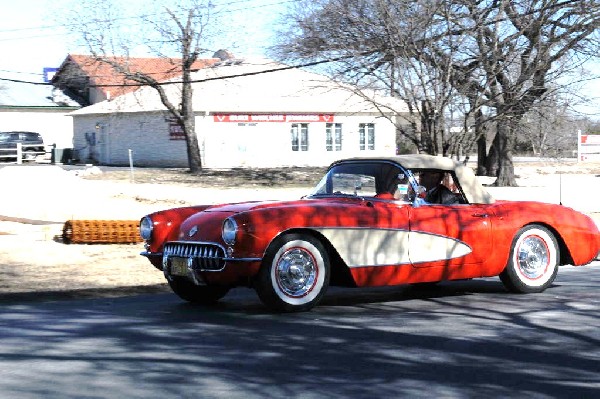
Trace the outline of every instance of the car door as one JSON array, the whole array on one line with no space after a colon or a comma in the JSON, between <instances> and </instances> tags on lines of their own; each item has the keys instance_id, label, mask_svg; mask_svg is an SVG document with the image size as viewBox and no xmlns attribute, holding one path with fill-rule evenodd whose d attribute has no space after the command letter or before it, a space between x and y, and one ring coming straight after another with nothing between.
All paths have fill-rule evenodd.
<instances>
[{"instance_id":1,"label":"car door","mask_svg":"<svg viewBox=\"0 0 600 399\"><path fill-rule=\"evenodd\" d=\"M412 265L420 268L442 266L452 269L470 265L483 265L490 256L493 246L491 222L492 218L490 205L478 204L461 204L459 205L434 205L412 206L409 212L410 227L409 240L409 255Z\"/></svg>"}]
</instances>

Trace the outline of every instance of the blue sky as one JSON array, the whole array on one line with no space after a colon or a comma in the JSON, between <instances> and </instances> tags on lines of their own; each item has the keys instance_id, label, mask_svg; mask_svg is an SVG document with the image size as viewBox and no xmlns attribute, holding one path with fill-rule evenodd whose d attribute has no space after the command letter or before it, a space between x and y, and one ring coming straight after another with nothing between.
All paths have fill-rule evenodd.
<instances>
[{"instance_id":1,"label":"blue sky","mask_svg":"<svg viewBox=\"0 0 600 399\"><path fill-rule=\"evenodd\" d=\"M0 78L6 78L42 82L43 67L58 67L69 53L88 53L85 49L77 45L79 38L72 36L59 20L60 16L74 4L85 4L87 0L0 0ZM235 55L241 57L264 56L266 48L271 45L274 33L273 28L281 14L295 0L213 0L224 12L226 24L221 42L214 42L215 49L224 48L232 50ZM597 120L600 116L600 62L587 67L596 78L581 85L581 92L595 98L587 107L578 107L582 111ZM144 10L149 0L129 0L125 3L132 9ZM154 0L160 2L173 4L173 0Z\"/></svg>"},{"instance_id":2,"label":"blue sky","mask_svg":"<svg viewBox=\"0 0 600 399\"><path fill-rule=\"evenodd\" d=\"M0 0L0 47L2 54L0 61L0 77L7 77L25 80L41 81L42 68L60 65L67 53L68 44L67 37L64 30L57 26L47 17L53 13L49 8L54 2L39 0L28 0L20 1Z\"/></svg>"},{"instance_id":3,"label":"blue sky","mask_svg":"<svg viewBox=\"0 0 600 399\"><path fill-rule=\"evenodd\" d=\"M44 67L58 67L69 53L89 53L78 45L79 38L74 36L58 21L60 13L69 8L76 0L0 0L0 48L2 56L0 60L0 77L32 81L42 81L42 72ZM212 0L218 5L222 6L226 14L227 27L222 42L214 44L216 50L223 48L231 49L237 57L265 56L264 50L271 44L272 28L280 14L291 1L281 0ZM128 6L137 1L141 4L147 3L147 0L129 0ZM138 9L144 10L143 6Z\"/></svg>"}]
</instances>

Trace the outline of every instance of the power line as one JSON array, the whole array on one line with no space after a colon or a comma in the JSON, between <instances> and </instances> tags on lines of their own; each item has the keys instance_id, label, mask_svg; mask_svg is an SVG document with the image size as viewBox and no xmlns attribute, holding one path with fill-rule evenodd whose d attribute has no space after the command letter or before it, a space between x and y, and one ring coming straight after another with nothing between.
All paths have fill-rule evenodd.
<instances>
[{"instance_id":1,"label":"power line","mask_svg":"<svg viewBox=\"0 0 600 399\"><path fill-rule=\"evenodd\" d=\"M0 72L3 72L17 74L31 75L35 75L40 76L44 74L39 73L26 72L20 71L1 70L0 70Z\"/></svg>"},{"instance_id":2,"label":"power line","mask_svg":"<svg viewBox=\"0 0 600 399\"><path fill-rule=\"evenodd\" d=\"M0 81L4 81L16 83L20 83L27 84L44 86L47 85L51 85L50 83L40 82L36 82L21 80L17 79L5 78L0 78Z\"/></svg>"},{"instance_id":3,"label":"power line","mask_svg":"<svg viewBox=\"0 0 600 399\"><path fill-rule=\"evenodd\" d=\"M291 65L251 72L247 72L238 74L200 79L192 80L188 83L201 83L210 81L231 79L236 78L278 72L292 69L296 69L310 67L327 63L340 61L346 59L353 58L354 55L350 56L343 56L316 61L295 65ZM136 87L151 86L143 83L123 83L121 84L90 84L89 87L101 88L106 87ZM2 78L0 76L0 81L7 81L17 83L52 86L52 83L38 82L34 82L16 79ZM157 83L160 86L185 83L183 81L177 80L171 80ZM358 54L362 56L366 54Z\"/></svg>"}]
</instances>

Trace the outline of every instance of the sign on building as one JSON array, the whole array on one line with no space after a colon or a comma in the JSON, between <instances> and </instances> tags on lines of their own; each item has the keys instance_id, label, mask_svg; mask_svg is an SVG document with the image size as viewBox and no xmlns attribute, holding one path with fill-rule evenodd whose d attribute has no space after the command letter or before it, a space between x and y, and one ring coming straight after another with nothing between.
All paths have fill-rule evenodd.
<instances>
[{"instance_id":1,"label":"sign on building","mask_svg":"<svg viewBox=\"0 0 600 399\"><path fill-rule=\"evenodd\" d=\"M600 161L600 134L591 135L589 134L581 134L580 130L578 133L578 161Z\"/></svg>"},{"instance_id":2,"label":"sign on building","mask_svg":"<svg viewBox=\"0 0 600 399\"><path fill-rule=\"evenodd\" d=\"M168 119L169 129L169 139L172 140L186 140L186 137L183 128L180 124L176 118L172 117Z\"/></svg>"},{"instance_id":3,"label":"sign on building","mask_svg":"<svg viewBox=\"0 0 600 399\"><path fill-rule=\"evenodd\" d=\"M328 114L301 114L303 115L295 114L215 114L213 117L214 122L229 122L246 123L269 122L275 122L286 123L293 122L297 123L304 122L302 123L311 122L328 122L330 123L334 121L334 115Z\"/></svg>"}]
</instances>

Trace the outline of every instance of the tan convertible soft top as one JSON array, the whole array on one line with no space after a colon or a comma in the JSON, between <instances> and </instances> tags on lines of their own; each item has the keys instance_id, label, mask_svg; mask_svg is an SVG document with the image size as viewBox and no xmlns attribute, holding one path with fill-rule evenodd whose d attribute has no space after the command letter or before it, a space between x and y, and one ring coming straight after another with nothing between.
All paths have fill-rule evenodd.
<instances>
[{"instance_id":1,"label":"tan convertible soft top","mask_svg":"<svg viewBox=\"0 0 600 399\"><path fill-rule=\"evenodd\" d=\"M397 163L410 170L415 169L435 169L452 172L454 173L467 198L470 203L490 204L495 202L494 198L485 189L477 179L472 169L465 166L461 163L446 157L420 154L411 154L409 155L400 155L391 157L365 158L354 158L365 160L387 160Z\"/></svg>"}]
</instances>

